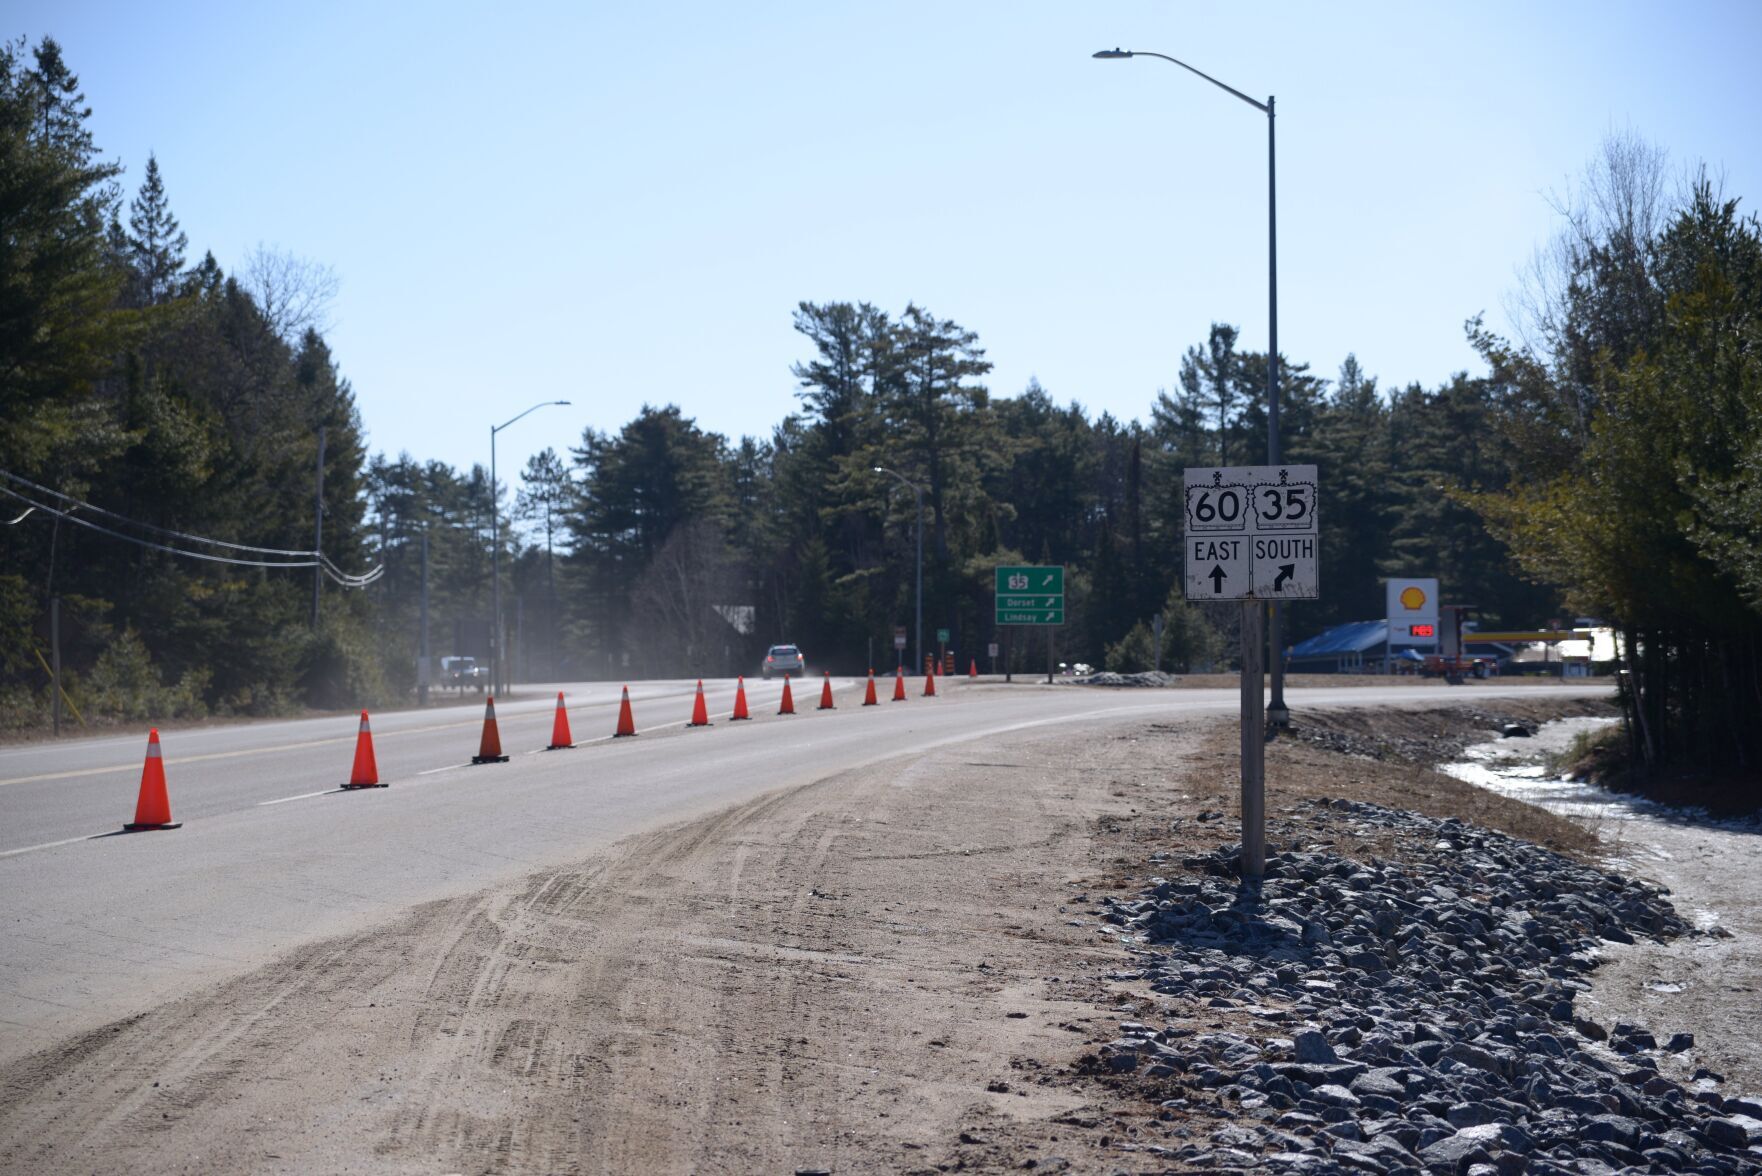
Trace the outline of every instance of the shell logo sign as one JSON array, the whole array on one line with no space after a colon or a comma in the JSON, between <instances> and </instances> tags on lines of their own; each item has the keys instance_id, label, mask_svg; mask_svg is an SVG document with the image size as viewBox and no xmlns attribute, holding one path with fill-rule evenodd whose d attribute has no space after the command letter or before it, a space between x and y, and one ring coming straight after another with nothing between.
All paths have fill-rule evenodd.
<instances>
[{"instance_id":1,"label":"shell logo sign","mask_svg":"<svg viewBox=\"0 0 1762 1176\"><path fill-rule=\"evenodd\" d=\"M1436 648L1439 641L1439 581L1435 578L1390 579L1387 583L1386 608L1388 641L1391 646L1416 646Z\"/></svg>"}]
</instances>

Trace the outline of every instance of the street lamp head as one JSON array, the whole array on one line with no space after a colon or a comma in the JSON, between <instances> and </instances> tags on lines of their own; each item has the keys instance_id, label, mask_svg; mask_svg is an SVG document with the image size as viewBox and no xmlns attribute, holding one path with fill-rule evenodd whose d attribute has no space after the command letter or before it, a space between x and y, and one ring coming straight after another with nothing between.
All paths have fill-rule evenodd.
<instances>
[{"instance_id":1,"label":"street lamp head","mask_svg":"<svg viewBox=\"0 0 1762 1176\"><path fill-rule=\"evenodd\" d=\"M1123 59L1133 57L1133 52L1116 49L1098 51L1092 54L1093 58L1098 59Z\"/></svg>"}]
</instances>

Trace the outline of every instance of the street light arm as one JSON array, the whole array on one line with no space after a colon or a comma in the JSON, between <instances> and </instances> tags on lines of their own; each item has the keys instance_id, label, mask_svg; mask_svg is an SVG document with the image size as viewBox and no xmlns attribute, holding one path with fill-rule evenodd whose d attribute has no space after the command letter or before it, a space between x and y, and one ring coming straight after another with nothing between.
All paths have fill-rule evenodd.
<instances>
[{"instance_id":1,"label":"street light arm","mask_svg":"<svg viewBox=\"0 0 1762 1176\"><path fill-rule=\"evenodd\" d=\"M500 425L492 427L492 435L510 426L537 409L548 406L566 406L572 403L567 400L559 400L536 403L508 421Z\"/></svg>"},{"instance_id":2,"label":"street light arm","mask_svg":"<svg viewBox=\"0 0 1762 1176\"><path fill-rule=\"evenodd\" d=\"M906 478L897 472L884 467L872 467L872 472L887 474L918 494L922 495L922 487Z\"/></svg>"},{"instance_id":3,"label":"street light arm","mask_svg":"<svg viewBox=\"0 0 1762 1176\"><path fill-rule=\"evenodd\" d=\"M1186 63L1167 55L1151 51L1125 51L1116 49L1111 51L1100 51L1092 56L1107 59L1147 56L1159 58L1177 65L1226 91L1266 114L1271 115L1271 105L1259 101L1191 66Z\"/></svg>"}]
</instances>

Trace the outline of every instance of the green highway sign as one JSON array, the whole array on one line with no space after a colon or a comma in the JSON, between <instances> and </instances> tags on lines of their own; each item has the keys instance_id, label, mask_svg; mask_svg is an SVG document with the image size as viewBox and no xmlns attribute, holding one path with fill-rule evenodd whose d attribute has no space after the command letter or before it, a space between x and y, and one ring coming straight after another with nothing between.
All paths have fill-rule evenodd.
<instances>
[{"instance_id":1,"label":"green highway sign","mask_svg":"<svg viewBox=\"0 0 1762 1176\"><path fill-rule=\"evenodd\" d=\"M1065 610L1061 607L1052 609L1021 610L1017 609L1006 610L1000 607L996 612L995 623L999 625L1061 625L1065 623Z\"/></svg>"},{"instance_id":2,"label":"green highway sign","mask_svg":"<svg viewBox=\"0 0 1762 1176\"><path fill-rule=\"evenodd\" d=\"M950 638L950 630L946 628L938 628L936 637L937 641L942 644L946 644Z\"/></svg>"},{"instance_id":3,"label":"green highway sign","mask_svg":"<svg viewBox=\"0 0 1762 1176\"><path fill-rule=\"evenodd\" d=\"M1061 566L1000 566L995 569L995 625L1063 625L1065 621L1065 569Z\"/></svg>"},{"instance_id":4,"label":"green highway sign","mask_svg":"<svg viewBox=\"0 0 1762 1176\"><path fill-rule=\"evenodd\" d=\"M1024 594L1041 594L1064 595L1065 569L1061 566L1000 566L995 569L995 593L999 596Z\"/></svg>"}]
</instances>

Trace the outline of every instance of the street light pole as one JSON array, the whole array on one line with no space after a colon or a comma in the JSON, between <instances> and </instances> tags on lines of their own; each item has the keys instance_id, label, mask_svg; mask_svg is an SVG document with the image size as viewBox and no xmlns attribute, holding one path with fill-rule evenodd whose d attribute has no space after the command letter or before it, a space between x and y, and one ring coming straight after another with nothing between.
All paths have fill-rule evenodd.
<instances>
[{"instance_id":1,"label":"street light pole","mask_svg":"<svg viewBox=\"0 0 1762 1176\"><path fill-rule=\"evenodd\" d=\"M1268 464L1276 466L1282 461L1279 416L1279 372L1276 224L1275 115L1275 98L1269 94L1266 105L1268 135L1269 293L1269 337L1267 382L1268 396ZM1274 727L1289 726L1289 712L1284 700L1284 679L1282 602L1272 601L1268 605L1269 641L1271 664L1271 695L1266 715L1267 721Z\"/></svg>"},{"instance_id":2,"label":"street light pole","mask_svg":"<svg viewBox=\"0 0 1762 1176\"><path fill-rule=\"evenodd\" d=\"M923 491L921 486L906 479L895 471L881 467L873 467L873 472L888 474L914 491L916 500L916 593L915 650L916 664L922 667L924 654L923 643Z\"/></svg>"},{"instance_id":3,"label":"street light pole","mask_svg":"<svg viewBox=\"0 0 1762 1176\"><path fill-rule=\"evenodd\" d=\"M1275 179L1275 98L1270 96L1262 103L1179 60L1164 54L1146 51L1125 51L1117 48L1095 52L1092 56L1098 59L1124 59L1137 56L1154 57L1173 63L1215 85L1267 115L1268 141L1269 317L1269 340L1267 366L1267 459L1269 466L1281 463L1279 413L1279 356L1277 334L1276 190ZM1284 699L1284 680L1282 608L1279 602L1271 601L1266 604L1268 616L1268 642L1271 648L1271 697L1266 719L1274 726L1286 726L1290 719Z\"/></svg>"},{"instance_id":4,"label":"street light pole","mask_svg":"<svg viewBox=\"0 0 1762 1176\"><path fill-rule=\"evenodd\" d=\"M496 437L498 433L537 409L548 406L565 406L571 404L566 399L535 404L501 425L491 427L491 478L489 488L492 512L492 604L491 661L492 693L504 693L503 668L500 599L499 548L499 500L497 484Z\"/></svg>"}]
</instances>

